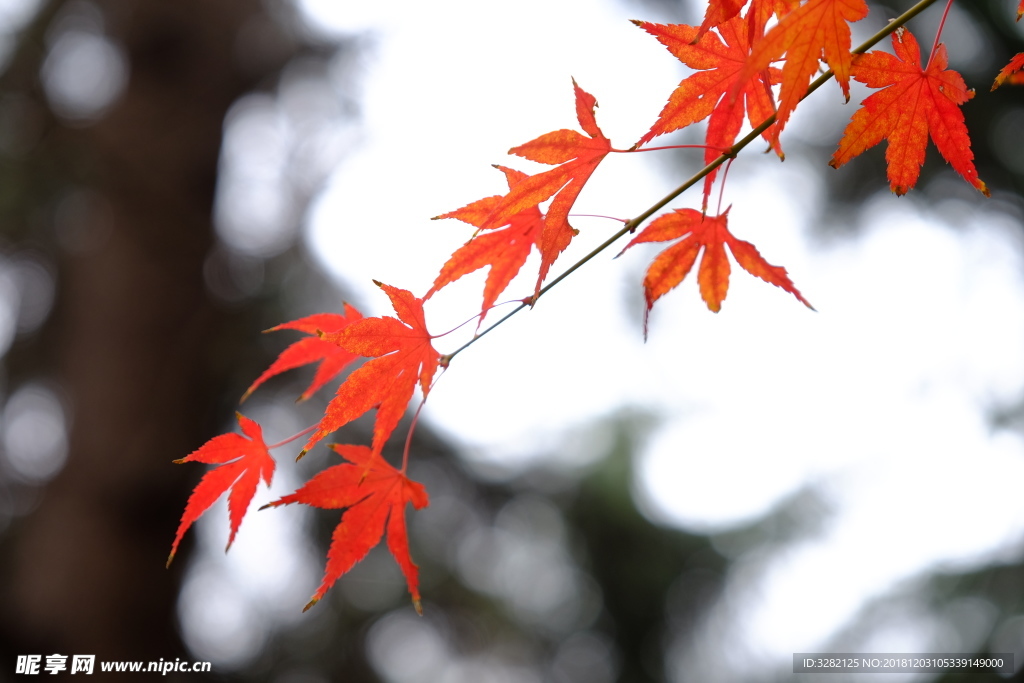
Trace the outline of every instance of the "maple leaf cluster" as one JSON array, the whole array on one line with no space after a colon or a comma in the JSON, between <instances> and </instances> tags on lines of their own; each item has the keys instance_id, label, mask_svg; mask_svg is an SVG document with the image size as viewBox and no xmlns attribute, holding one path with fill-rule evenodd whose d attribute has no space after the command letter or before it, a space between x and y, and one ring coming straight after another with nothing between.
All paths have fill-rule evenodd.
<instances>
[{"instance_id":1,"label":"maple leaf cluster","mask_svg":"<svg viewBox=\"0 0 1024 683\"><path fill-rule=\"evenodd\" d=\"M420 509L429 503L424 487L406 478L405 465L399 471L382 459L381 449L399 422L418 382L426 397L441 356L432 346L424 318L423 301L405 290L378 283L388 296L398 317L364 318L353 306L346 305L344 315L320 314L280 325L269 330L295 329L311 335L287 347L274 362L247 390L243 400L271 376L310 363L319 363L311 386L299 397L301 401L334 378L360 356L373 358L351 373L341 385L309 439L300 456L328 434L376 407L373 447L333 444L332 448L352 464L338 465L318 474L295 493L263 507L272 507L297 502L317 507L347 509L334 532L324 581L305 609L316 603L337 579L377 545L387 529L387 544L400 565L415 606L419 612L418 570L410 556L404 518L406 502ZM234 434L219 435L179 462L194 461L221 465L204 476L189 498L167 561L169 566L186 531L229 488L230 546L262 478L269 487L275 466L258 424L240 413L236 416L245 436Z\"/></svg>"},{"instance_id":2,"label":"maple leaf cluster","mask_svg":"<svg viewBox=\"0 0 1024 683\"><path fill-rule=\"evenodd\" d=\"M468 241L453 252L423 296L378 282L397 316L366 317L347 304L342 314L322 313L279 325L267 331L294 330L307 335L286 348L246 391L242 401L267 380L283 372L316 362L315 374L301 401L331 382L359 358L367 359L341 381L320 422L290 439L268 447L258 423L238 413L241 432L217 436L180 461L214 464L191 493L172 544L170 564L187 529L227 492L231 546L261 480L269 487L276 465L269 451L309 433L300 457L339 428L375 410L371 445L330 444L345 461L322 471L294 492L262 507L296 503L344 511L332 537L324 577L306 608L313 605L384 537L403 573L416 610L420 610L418 567L412 562L404 515L408 504L419 510L429 504L426 489L406 476L411 428L400 469L385 461L382 453L418 388L425 402L439 373L466 344L445 356L437 351L424 314L424 303L466 275L488 267L474 342L484 319L536 250L539 265L532 292L520 300L520 311L542 296L551 267L579 233L570 223L572 209L596 169L612 153L649 151L653 139L706 120L703 170L662 202L631 221L590 256L630 233L687 188L703 180L702 209L676 208L657 217L626 244L623 252L643 243L674 242L654 257L644 277L645 322L655 303L684 280L700 258L696 279L701 297L711 311L718 312L727 296L732 259L745 271L787 292L812 309L783 267L768 264L754 245L730 233L727 208L709 216L707 210L721 164L730 163L749 142L760 135L780 159L784 158L780 136L802 99L831 77L848 101L851 78L874 90L853 114L829 163L837 169L886 139L887 178L892 192L902 196L917 184L929 137L944 159L974 188L989 194L977 173L961 107L974 96L958 72L948 69L947 49L937 41L924 65L917 39L902 24L911 12L890 25L892 52L852 50L850 24L868 16L866 0L710 0L701 26L636 23L693 72L679 83L649 130L628 150L615 149L595 121L596 98L572 81L576 118L581 130L559 129L512 148L509 153L553 168L533 174L498 165L509 191L472 202L435 219L455 219L475 228ZM1024 56L1016 55L996 78L993 89L1005 83L1024 83ZM745 122L752 131L737 143ZM812 82L824 63L830 70Z\"/></svg>"}]
</instances>

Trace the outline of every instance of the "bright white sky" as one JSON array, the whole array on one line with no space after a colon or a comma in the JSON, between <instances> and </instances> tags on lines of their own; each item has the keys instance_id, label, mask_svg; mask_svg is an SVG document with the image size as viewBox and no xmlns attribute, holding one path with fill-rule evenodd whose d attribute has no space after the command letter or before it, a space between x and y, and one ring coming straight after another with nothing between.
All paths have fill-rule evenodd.
<instances>
[{"instance_id":1,"label":"bright white sky","mask_svg":"<svg viewBox=\"0 0 1024 683\"><path fill-rule=\"evenodd\" d=\"M639 497L652 515L689 529L712 533L750 522L799 489L818 484L835 508L822 536L758 569L731 630L734 645L786 666L793 651L812 651L871 597L932 567L974 563L1020 538L1024 523L1018 492L1024 469L1020 438L990 428L985 411L1020 399L1024 385L1024 266L1008 220L992 210L951 200L934 208L957 227L928 221L913 198L880 200L866 211L870 225L859 240L812 245L806 215L819 199L814 172L791 160L783 165L754 151L734 165L725 197L734 233L755 243L769 262L784 265L818 313L734 267L729 295L720 314L711 314L701 302L692 277L655 305L648 344L640 334L641 275L658 248L636 249L617 260L602 255L540 302L459 356L432 394L423 418L464 446L468 458L521 462L533 456L556 457L567 432L628 406L660 417L641 456ZM468 238L471 228L455 221L431 222L428 218L504 190L503 177L488 165L503 163L532 172L528 162L504 155L507 149L553 129L576 126L570 76L599 99L598 122L617 147L627 148L646 130L685 71L662 47L626 20L691 21L698 15L666 17L614 0L527 0L501 4L464 0L366 2L305 0L301 6L329 32L366 33L373 38L361 83L366 139L359 152L346 158L313 208L308 227L308 241L325 266L351 290L368 316L392 313L372 278L423 294L448 255ZM576 205L576 212L628 217L643 210L681 181L640 156L615 155L605 161ZM446 290L427 306L427 321L434 333L449 329L478 310L483 280L480 274ZM556 274L619 227L612 220L576 219L581 234L555 267ZM507 298L528 294L533 279L528 277L506 293ZM691 191L675 207L698 206L698 195ZM838 100L838 90L826 88L814 97ZM867 547L872 563L855 563ZM447 352L460 341L437 342Z\"/></svg>"}]
</instances>

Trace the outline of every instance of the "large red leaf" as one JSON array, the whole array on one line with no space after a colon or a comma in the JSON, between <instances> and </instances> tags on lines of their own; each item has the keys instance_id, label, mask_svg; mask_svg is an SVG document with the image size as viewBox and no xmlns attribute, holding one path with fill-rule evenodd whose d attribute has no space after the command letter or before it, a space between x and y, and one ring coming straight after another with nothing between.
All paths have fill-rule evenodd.
<instances>
[{"instance_id":1,"label":"large red leaf","mask_svg":"<svg viewBox=\"0 0 1024 683\"><path fill-rule=\"evenodd\" d=\"M678 285L690 271L703 248L704 252L698 271L698 282L701 295L710 310L718 313L727 294L729 284L730 266L725 249L726 244L740 266L750 273L793 294L797 299L813 310L788 277L785 268L768 264L751 243L736 238L729 232L727 223L728 209L719 216L711 217L693 209L678 209L657 218L629 243L623 251L639 243L667 241L680 238L684 238L660 253L648 269L644 281L647 314L659 298ZM645 337L648 319L645 313Z\"/></svg>"},{"instance_id":2,"label":"large red leaf","mask_svg":"<svg viewBox=\"0 0 1024 683\"><path fill-rule=\"evenodd\" d=\"M298 330L311 335L292 344L283 351L267 370L260 375L246 391L241 400L243 402L267 379L283 372L311 363L320 362L310 386L300 395L300 400L306 400L316 391L332 379L358 356L320 337L319 333L336 333L353 322L362 318L361 313L346 302L344 315L324 313L306 317L270 328L267 332L289 329Z\"/></svg>"},{"instance_id":3,"label":"large red leaf","mask_svg":"<svg viewBox=\"0 0 1024 683\"><path fill-rule=\"evenodd\" d=\"M857 56L853 68L853 78L879 90L866 98L849 123L830 163L835 169L885 139L889 141L886 153L891 191L903 195L916 184L923 164L929 134L942 156L972 185L987 196L989 192L974 166L969 135L959 106L974 96L958 72L946 69L948 60L945 46L940 44L927 68L922 68L918 43L909 30L902 27L893 32L892 43L896 56L880 51Z\"/></svg>"},{"instance_id":4,"label":"large red leaf","mask_svg":"<svg viewBox=\"0 0 1024 683\"><path fill-rule=\"evenodd\" d=\"M332 448L350 463L333 466L317 474L294 493L266 506L273 507L297 502L325 509L346 509L333 533L323 581L303 611L319 601L333 584L378 544L386 529L388 547L403 572L416 610L421 613L420 596L418 588L418 568L411 560L405 520L405 505L410 502L418 510L428 505L428 496L423 486L408 479L402 471L397 470L369 448L362 446L331 444Z\"/></svg>"},{"instance_id":5,"label":"large red leaf","mask_svg":"<svg viewBox=\"0 0 1024 683\"><path fill-rule=\"evenodd\" d=\"M426 328L423 309L423 299L415 298L409 291L378 283L389 297L399 319L388 316L360 319L334 334L325 334L323 338L354 354L373 358L348 376L328 405L325 414L308 440L300 456L330 433L377 406L372 447L379 454L404 413L418 380L425 398L428 392L441 355L431 346L431 336Z\"/></svg>"},{"instance_id":6,"label":"large red leaf","mask_svg":"<svg viewBox=\"0 0 1024 683\"><path fill-rule=\"evenodd\" d=\"M173 560L179 544L189 527L226 491L231 490L228 499L230 534L227 547L230 548L248 507L255 493L260 477L269 487L276 466L263 439L261 427L254 421L236 412L237 419L244 434L232 433L216 436L198 449L175 463L196 462L220 465L206 473L194 489L187 503L174 540L167 564Z\"/></svg>"}]
</instances>

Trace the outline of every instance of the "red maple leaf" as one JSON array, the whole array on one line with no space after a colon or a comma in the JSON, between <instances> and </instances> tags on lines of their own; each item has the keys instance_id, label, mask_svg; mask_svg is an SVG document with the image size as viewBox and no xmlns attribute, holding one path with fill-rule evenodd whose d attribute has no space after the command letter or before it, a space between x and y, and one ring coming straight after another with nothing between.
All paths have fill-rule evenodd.
<instances>
[{"instance_id":1,"label":"red maple leaf","mask_svg":"<svg viewBox=\"0 0 1024 683\"><path fill-rule=\"evenodd\" d=\"M946 69L948 62L946 47L940 43L926 69L921 67L919 44L909 30L899 27L891 37L896 57L880 50L857 56L853 68L853 78L879 90L865 99L848 124L830 165L836 168L887 138L886 158L891 191L903 195L916 184L924 159L929 134L942 156L972 185L987 196L989 192L978 176L963 115L959 107L974 95L957 71Z\"/></svg>"},{"instance_id":2,"label":"red maple leaf","mask_svg":"<svg viewBox=\"0 0 1024 683\"><path fill-rule=\"evenodd\" d=\"M1024 53L1019 53L1000 71L995 80L991 89L993 91L1005 83L1016 84L1024 83L1024 75L1021 71L1024 66ZM1022 6L1024 6L1024 0L1022 0Z\"/></svg>"},{"instance_id":3,"label":"red maple leaf","mask_svg":"<svg viewBox=\"0 0 1024 683\"><path fill-rule=\"evenodd\" d=\"M1024 14L1024 0L1021 0L1020 4L1018 5L1017 14L1016 20L1019 21Z\"/></svg>"},{"instance_id":4,"label":"red maple leaf","mask_svg":"<svg viewBox=\"0 0 1024 683\"><path fill-rule=\"evenodd\" d=\"M698 284L703 299L711 311L718 312L728 292L730 266L725 249L726 244L740 266L750 273L791 293L809 308L813 308L794 286L783 267L769 265L751 243L737 239L728 231L727 218L729 209L719 216L711 217L693 209L678 209L658 217L628 244L623 251L638 243L663 241L684 238L660 253L647 270L644 281L645 295L647 306L644 325L646 338L647 315L657 300L680 283L690 271L702 249L704 253L698 270Z\"/></svg>"},{"instance_id":5,"label":"red maple leaf","mask_svg":"<svg viewBox=\"0 0 1024 683\"><path fill-rule=\"evenodd\" d=\"M742 84L785 54L786 58L783 67L777 119L773 134L777 139L794 109L806 93L812 77L818 72L820 59L824 59L834 73L845 97L849 100L849 81L851 74L851 35L848 23L860 20L868 15L868 7L864 0L812 0L787 14L760 40L755 43L745 68L737 79L737 84Z\"/></svg>"},{"instance_id":6,"label":"red maple leaf","mask_svg":"<svg viewBox=\"0 0 1024 683\"><path fill-rule=\"evenodd\" d=\"M186 531L226 490L231 489L228 499L230 533L227 548L231 546L248 507L255 493L260 477L269 486L276 466L263 439L262 430L259 424L237 412L236 417L244 435L236 433L223 434L213 438L184 458L174 461L175 463L196 462L221 465L206 473L194 489L187 503L174 540L167 562L169 566Z\"/></svg>"},{"instance_id":7,"label":"red maple leaf","mask_svg":"<svg viewBox=\"0 0 1024 683\"><path fill-rule=\"evenodd\" d=\"M530 176L517 183L497 204L481 227L489 229L506 225L516 216L554 196L544 219L544 226L539 242L541 263L536 290L540 287L554 261L568 245L577 231L568 223L568 215L581 190L600 162L612 149L610 141L597 126L594 111L597 103L594 97L580 88L573 79L577 118L586 135L567 129L553 131L512 149L510 153L541 163L558 166L554 169Z\"/></svg>"},{"instance_id":8,"label":"red maple leaf","mask_svg":"<svg viewBox=\"0 0 1024 683\"><path fill-rule=\"evenodd\" d=\"M440 289L463 276L486 266L490 266L484 289L482 311L478 325L482 322L488 311L518 272L541 237L544 226L543 216L537 206L532 206L510 218L506 228L477 233L471 240L454 252L444 265L424 299L428 298ZM502 196L491 196L436 218L455 218L484 230L487 223L487 219L501 200ZM511 169L498 166L505 174L510 190L527 178L527 174Z\"/></svg>"},{"instance_id":9,"label":"red maple leaf","mask_svg":"<svg viewBox=\"0 0 1024 683\"><path fill-rule=\"evenodd\" d=\"M243 402L267 379L283 372L311 363L320 361L311 384L300 396L300 400L305 400L333 378L358 356L341 348L337 345L321 338L318 333L337 333L353 322L362 318L361 314L353 307L346 303L344 315L326 313L316 314L270 328L267 332L289 329L299 330L313 336L299 340L283 350L269 368L258 377L246 391L241 400Z\"/></svg>"},{"instance_id":10,"label":"red maple leaf","mask_svg":"<svg viewBox=\"0 0 1024 683\"><path fill-rule=\"evenodd\" d=\"M736 16L718 27L720 36L709 31L694 43L699 29L686 25L668 25L634 22L655 37L676 57L687 66L699 71L680 82L652 127L636 145L644 145L656 136L671 132L710 117L706 135L705 164L710 163L735 141L743 122L745 111L751 126L757 126L776 111L770 87L782 73L777 69L766 69L750 78L740 86L735 101L727 94L734 90L750 52L749 27L746 19ZM705 177L703 205L705 209L717 173L717 168ZM770 141L772 136L766 131L763 136ZM775 144L776 152L781 156L781 149Z\"/></svg>"},{"instance_id":11,"label":"red maple leaf","mask_svg":"<svg viewBox=\"0 0 1024 683\"><path fill-rule=\"evenodd\" d=\"M336 395L328 405L325 414L310 437L300 455L306 452L327 435L375 407L377 411L372 444L374 452L379 453L404 413L418 380L425 398L428 392L440 359L440 355L431 345L431 336L426 328L423 309L423 299L416 298L408 291L377 282L389 297L399 319L388 316L360 319L337 333L323 335L324 339L354 354L374 358L351 373L339 387Z\"/></svg>"},{"instance_id":12,"label":"red maple leaf","mask_svg":"<svg viewBox=\"0 0 1024 683\"><path fill-rule=\"evenodd\" d=\"M303 611L308 609L321 599L330 587L378 544L387 529L387 546L403 571L416 611L422 614L418 584L418 568L411 560L405 520L405 505L411 502L416 510L428 506L428 496L423 486L411 480L366 446L331 444L332 448L351 464L335 465L317 474L295 492L264 507L274 507L297 502L325 509L346 509L332 535L324 577L321 584Z\"/></svg>"}]
</instances>

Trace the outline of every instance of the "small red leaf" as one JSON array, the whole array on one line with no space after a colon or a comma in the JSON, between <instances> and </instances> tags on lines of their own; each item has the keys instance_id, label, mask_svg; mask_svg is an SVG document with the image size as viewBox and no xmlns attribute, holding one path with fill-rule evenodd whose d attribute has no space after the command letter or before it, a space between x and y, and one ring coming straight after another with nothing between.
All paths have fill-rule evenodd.
<instances>
[{"instance_id":1,"label":"small red leaf","mask_svg":"<svg viewBox=\"0 0 1024 683\"><path fill-rule=\"evenodd\" d=\"M580 88L573 79L577 117L581 127L590 137L568 129L551 132L510 150L509 153L545 164L559 164L556 168L524 178L499 201L482 227L488 229L501 227L510 223L512 219L554 196L544 219L544 227L539 240L541 263L536 289L538 291L551 266L577 232L568 222L569 212L585 184L600 163L611 150L611 143L597 126L594 112L597 102L593 96Z\"/></svg>"},{"instance_id":2,"label":"small red leaf","mask_svg":"<svg viewBox=\"0 0 1024 683\"><path fill-rule=\"evenodd\" d=\"M408 479L402 471L397 470L369 448L363 446L331 444L331 448L350 463L333 466L317 474L294 493L272 503L267 507L298 503L328 509L346 508L333 534L322 583L303 610L308 609L321 599L335 582L365 556L387 531L387 546L401 568L416 610L421 613L418 585L418 568L411 559L405 521L405 505L411 502L416 510L426 507L429 501L424 486Z\"/></svg>"},{"instance_id":3,"label":"small red leaf","mask_svg":"<svg viewBox=\"0 0 1024 683\"><path fill-rule=\"evenodd\" d=\"M1024 83L1024 73L1021 73L1021 69L1024 68L1024 53L1019 53L1001 70L995 79L991 89L993 91L1005 83L1016 84ZM1024 4L1024 0L1022 0L1022 4Z\"/></svg>"},{"instance_id":4,"label":"small red leaf","mask_svg":"<svg viewBox=\"0 0 1024 683\"><path fill-rule=\"evenodd\" d=\"M711 217L693 209L677 209L672 213L661 215L630 242L624 250L642 242L661 242L680 238L684 238L660 253L648 269L644 282L648 313L659 298L678 285L688 275L702 248L704 252L698 272L698 282L701 295L710 310L718 313L728 290L730 267L725 248L726 244L741 267L756 276L791 293L809 308L813 308L794 286L783 267L769 265L752 244L735 238L729 231L727 223L728 209L719 216Z\"/></svg>"},{"instance_id":5,"label":"small red leaf","mask_svg":"<svg viewBox=\"0 0 1024 683\"><path fill-rule=\"evenodd\" d=\"M535 205L510 218L506 227L480 232L455 252L444 265L424 299L428 298L440 289L466 275L486 266L490 267L484 290L483 302L478 327L499 296L518 273L534 246L538 244L544 229L544 217ZM456 218L482 229L490 212L501 198L496 196L478 201L437 218ZM505 174L510 190L528 177L525 173L498 166ZM483 208L492 207L483 215Z\"/></svg>"},{"instance_id":6,"label":"small red leaf","mask_svg":"<svg viewBox=\"0 0 1024 683\"><path fill-rule=\"evenodd\" d=\"M313 315L270 328L267 332L289 329L305 332L311 336L294 343L282 351L270 367L259 376L246 391L241 399L242 403L266 380L280 373L311 363L320 362L310 386L300 395L300 400L305 400L333 378L358 356L341 348L335 344L321 339L319 333L337 333L352 323L362 318L361 313L346 303L344 315L326 313Z\"/></svg>"},{"instance_id":7,"label":"small red leaf","mask_svg":"<svg viewBox=\"0 0 1024 683\"><path fill-rule=\"evenodd\" d=\"M388 316L360 319L337 333L325 335L323 339L352 353L373 358L351 373L340 386L335 396L328 405L325 414L303 449L303 454L330 433L374 408L378 408L374 429L373 450L378 454L402 417L418 381L425 397L428 392L441 355L431 346L431 336L427 330L423 310L423 299L416 298L408 291L383 284L379 284L390 299L399 319Z\"/></svg>"},{"instance_id":8,"label":"small red leaf","mask_svg":"<svg viewBox=\"0 0 1024 683\"><path fill-rule=\"evenodd\" d=\"M194 489L188 501L176 534L167 562L169 566L186 531L222 494L230 489L228 500L230 532L227 548L231 546L261 477L269 487L276 466L263 439L261 427L254 421L236 412L237 419L244 435L236 433L223 434L215 437L184 458L173 461L177 463L196 462L221 465L206 473Z\"/></svg>"}]
</instances>

